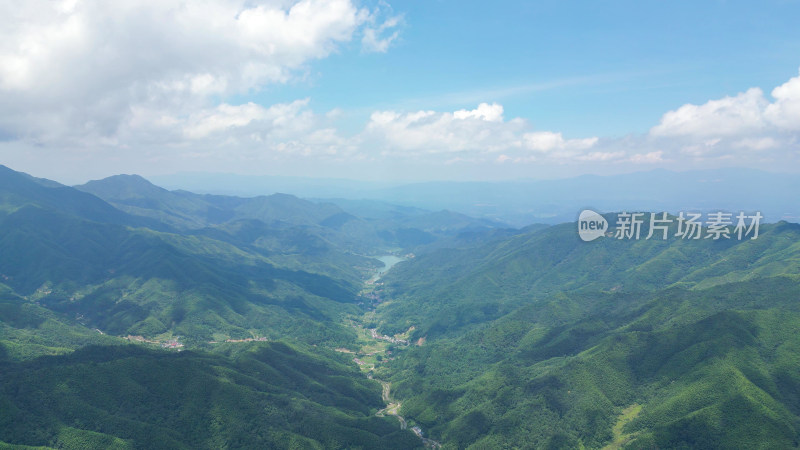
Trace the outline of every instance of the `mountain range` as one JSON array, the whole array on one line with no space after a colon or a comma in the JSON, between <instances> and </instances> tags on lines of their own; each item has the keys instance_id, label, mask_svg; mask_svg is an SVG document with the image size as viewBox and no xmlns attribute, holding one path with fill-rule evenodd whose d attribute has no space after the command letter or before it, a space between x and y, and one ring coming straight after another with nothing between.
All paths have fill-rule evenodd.
<instances>
[{"instance_id":1,"label":"mountain range","mask_svg":"<svg viewBox=\"0 0 800 450\"><path fill-rule=\"evenodd\" d=\"M274 192L291 192L304 197L326 199L344 198L381 201L397 205L434 210L446 209L475 217L522 227L534 223L556 224L575 221L580 211L586 208L607 212L630 210L647 211L664 211L674 214L684 211L712 212L717 211L761 211L769 222L784 220L800 222L800 211L794 195L800 188L800 178L791 173L777 173L745 168L724 168L711 170L672 171L663 169L612 175L589 175L560 179L524 179L491 181L361 182L347 180L235 175L207 173L186 173L151 177L156 183L175 189L183 188L198 192L246 195Z\"/></svg>"},{"instance_id":2,"label":"mountain range","mask_svg":"<svg viewBox=\"0 0 800 450\"><path fill-rule=\"evenodd\" d=\"M383 198L311 196L305 199L284 193L246 197L164 189L137 175L118 175L71 188L0 166L0 447L33 446L58 448L797 448L800 443L800 224L778 219L762 224L757 239L680 239L674 222L668 230L669 239L616 239L612 231L591 243L580 240L575 222L515 228L482 212L477 219L456 210L509 189L521 199L528 191L506 184L494 191L476 183L473 198L463 196L464 186L415 185L413 192L429 191L425 202L393 202ZM578 202L611 207L614 203L665 205L649 187L615 198L617 188L598 186L593 192L558 205L565 210ZM777 175L771 186L760 184L720 208L749 210L768 187L792 190L794 181ZM552 182L539 195L558 203L575 192ZM699 210L730 194L725 188L694 200ZM380 274L384 262L397 265ZM598 180L588 177L582 190Z\"/></svg>"}]
</instances>

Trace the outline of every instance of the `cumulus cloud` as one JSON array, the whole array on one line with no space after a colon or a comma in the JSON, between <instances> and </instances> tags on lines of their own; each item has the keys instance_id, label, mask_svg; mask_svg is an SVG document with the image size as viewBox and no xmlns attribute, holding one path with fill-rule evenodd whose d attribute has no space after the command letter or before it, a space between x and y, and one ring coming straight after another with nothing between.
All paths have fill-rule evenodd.
<instances>
[{"instance_id":1,"label":"cumulus cloud","mask_svg":"<svg viewBox=\"0 0 800 450\"><path fill-rule=\"evenodd\" d=\"M800 75L774 88L769 97L759 88L751 88L739 94L709 101L702 105L686 104L675 110L665 113L658 124L650 130L648 143L663 147L676 157L682 157L697 161L706 161L715 159L735 161L741 164L772 162L782 159L794 159L800 139Z\"/></svg>"},{"instance_id":2,"label":"cumulus cloud","mask_svg":"<svg viewBox=\"0 0 800 450\"><path fill-rule=\"evenodd\" d=\"M690 104L685 105L676 110L668 112L662 117L660 124L651 130L651 134L655 136L691 136L710 137L740 135L758 131L766 125L764 118L764 111L768 103L762 92L759 88L752 88L734 97L728 97L718 100L713 100L699 106Z\"/></svg>"},{"instance_id":3,"label":"cumulus cloud","mask_svg":"<svg viewBox=\"0 0 800 450\"><path fill-rule=\"evenodd\" d=\"M382 149L385 154L430 155L445 153L460 153L470 156L447 159L452 162L473 161L482 155L504 152L499 162L530 156L531 151L569 150L575 152L550 155L555 158L573 157L590 148L597 142L597 138L577 139L564 139L560 133L532 131L529 123L520 117L505 121L502 105L495 103L481 103L474 109L463 109L450 112L441 112L426 110L412 112L378 111L373 113L361 138ZM491 156L492 161L498 157Z\"/></svg>"},{"instance_id":4,"label":"cumulus cloud","mask_svg":"<svg viewBox=\"0 0 800 450\"><path fill-rule=\"evenodd\" d=\"M775 126L781 129L795 131L800 131L800 76L791 79L782 85L775 88L771 94L775 101L767 106L764 111L764 115L766 119Z\"/></svg>"},{"instance_id":5,"label":"cumulus cloud","mask_svg":"<svg viewBox=\"0 0 800 450\"><path fill-rule=\"evenodd\" d=\"M664 114L659 124L651 129L650 134L656 137L685 137L722 139L727 138L748 137L747 141L753 142L752 138L761 135L772 135L780 133L791 133L800 131L800 75L771 90L771 96L774 100L768 99L760 88L751 88L735 96L709 101L702 105L686 104L677 109ZM758 147L764 147L765 140L761 138L762 144Z\"/></svg>"},{"instance_id":6,"label":"cumulus cloud","mask_svg":"<svg viewBox=\"0 0 800 450\"><path fill-rule=\"evenodd\" d=\"M420 153L446 153L464 151L485 151L500 146L506 146L515 139L520 126L518 122L504 122L502 118L503 109L501 105L483 103L473 110L460 110L453 112L419 111L411 112L377 111L372 114L363 134L364 139L371 141L388 153L399 151L407 154Z\"/></svg>"},{"instance_id":7,"label":"cumulus cloud","mask_svg":"<svg viewBox=\"0 0 800 450\"><path fill-rule=\"evenodd\" d=\"M480 103L476 107L447 111L374 111L362 130L344 136L333 124L344 113L338 108L320 114L313 111L309 99L271 105L227 101L266 86L304 76L311 61L325 57L360 36L364 52L386 52L398 38L404 17L382 1L373 10L357 6L352 0L210 0L202 3L186 0L104 2L97 0L32 1L0 9L0 82L0 134L43 148L113 147L127 149L184 149L176 154L258 160L266 154L365 158L365 154L403 156L446 154L449 162L478 161L485 155L504 151L518 158L538 149L578 152L570 154L551 152L551 157L575 156L593 146L597 139L566 139L556 133L553 143L537 144L545 136L521 118L506 120L500 103Z\"/></svg>"},{"instance_id":8,"label":"cumulus cloud","mask_svg":"<svg viewBox=\"0 0 800 450\"><path fill-rule=\"evenodd\" d=\"M494 103L490 105L486 103L481 103L475 110L458 110L453 113L453 117L457 119L466 119L473 118L480 119L491 122L499 122L503 120L503 108L501 105Z\"/></svg>"},{"instance_id":9,"label":"cumulus cloud","mask_svg":"<svg viewBox=\"0 0 800 450\"><path fill-rule=\"evenodd\" d=\"M562 133L558 133L547 131L538 132L524 133L523 138L526 147L541 152L548 152L554 150L585 150L594 146L599 141L597 137L581 139L564 139Z\"/></svg>"},{"instance_id":10,"label":"cumulus cloud","mask_svg":"<svg viewBox=\"0 0 800 450\"><path fill-rule=\"evenodd\" d=\"M148 162L172 159L179 168L186 161L205 161L196 170L218 170L217 161L234 161L227 170L250 169L261 162L300 156L317 158L321 161L408 161L437 167L493 164L502 168L529 165L662 165L728 159L741 165L800 156L800 75L788 80L768 93L756 88L701 104L686 104L664 114L648 133L619 138L573 135L556 130L540 129L524 118L507 116L502 104L476 101L464 109L374 110L361 123L352 123L357 114L341 105L328 111L313 111L311 98L272 104L236 101L264 88L308 77L312 62L360 45L363 52L388 52L397 41L405 19L384 2L367 9L354 0L169 0L159 1L31 0L24 2L0 2L0 145L4 158L24 151L37 152L38 161L50 161L55 151L74 158L96 158L104 151L109 159L144 157ZM347 133L336 127L347 121Z\"/></svg>"},{"instance_id":11,"label":"cumulus cloud","mask_svg":"<svg viewBox=\"0 0 800 450\"><path fill-rule=\"evenodd\" d=\"M249 92L272 83L282 83L303 74L309 62L327 56L352 39L370 20L372 13L348 0L251 1L245 0L213 0L201 2L186 0L145 1L123 0L108 2L97 0L32 0L20 3L4 2L0 8L0 130L7 135L46 141L66 136L112 136L136 110L160 111L162 115L183 115L214 103L216 99ZM253 107L238 107L240 113Z\"/></svg>"}]
</instances>

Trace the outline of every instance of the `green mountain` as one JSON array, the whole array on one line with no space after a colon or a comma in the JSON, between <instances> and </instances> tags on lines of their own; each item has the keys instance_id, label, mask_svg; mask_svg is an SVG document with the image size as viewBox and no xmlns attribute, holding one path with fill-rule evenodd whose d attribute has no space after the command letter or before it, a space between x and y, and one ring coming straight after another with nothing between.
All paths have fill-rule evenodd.
<instances>
[{"instance_id":1,"label":"green mountain","mask_svg":"<svg viewBox=\"0 0 800 450\"><path fill-rule=\"evenodd\" d=\"M385 278L388 301L379 306L375 320L382 331L389 334L415 326L411 340L423 345L413 346L383 370L394 381L396 395L403 400L402 413L427 429L448 448L580 448L620 447L633 448L796 448L800 439L800 374L797 370L800 353L800 257L800 225L781 223L762 227L758 239L713 241L651 240L628 241L607 238L588 243L579 240L573 223L511 237L476 249L439 251L399 265Z\"/></svg>"},{"instance_id":2,"label":"green mountain","mask_svg":"<svg viewBox=\"0 0 800 450\"><path fill-rule=\"evenodd\" d=\"M305 260L287 255L272 259L255 249L207 236L160 232L148 228L127 226L117 223L130 217L93 196L67 187L45 187L13 172L3 183L7 197L5 214L0 217L0 276L14 292L51 310L72 317L80 317L86 325L118 336L135 335L166 338L177 335L197 343L223 339L262 336L271 338L292 337L311 342L345 342L354 338L354 333L338 319L343 314L353 314L360 311L355 304L362 274L353 266L373 264L369 258L338 254L330 255L324 245L318 257L306 251ZM57 209L48 199L65 199ZM335 266L343 261L352 268L340 269Z\"/></svg>"},{"instance_id":3,"label":"green mountain","mask_svg":"<svg viewBox=\"0 0 800 450\"><path fill-rule=\"evenodd\" d=\"M347 329L330 324L343 312L358 312L354 303L358 287L352 279L333 279L321 274L276 266L264 256L246 251L227 243L202 237L178 235L86 221L33 207L24 207L0 220L0 273L17 293L64 314L84 316L88 325L116 335L132 334L150 336L171 333L206 341L221 337L282 336L287 334L313 341L342 340L351 334Z\"/></svg>"},{"instance_id":4,"label":"green mountain","mask_svg":"<svg viewBox=\"0 0 800 450\"><path fill-rule=\"evenodd\" d=\"M409 430L400 430L396 419L374 415L384 407L380 384L361 376L351 358L329 349L355 341L357 333L342 319L362 312L356 304L364 275L379 263L367 257L346 253L318 236L294 226L273 227L257 219L234 219L193 229L163 218L199 205L194 194L172 194L134 177L122 177L113 184L118 198L164 214L144 214L134 207L123 212L91 194L8 170L0 173L3 212L0 216L0 371L0 447L19 445L76 448L417 448L422 442ZM236 198L212 198L209 202L229 206ZM156 350L159 344L194 351ZM256 336L273 342L240 342ZM279 199L312 208L311 202Z\"/></svg>"},{"instance_id":5,"label":"green mountain","mask_svg":"<svg viewBox=\"0 0 800 450\"><path fill-rule=\"evenodd\" d=\"M70 353L77 348L89 345L116 345L125 341L98 332L83 325L75 319L64 316L41 306L34 302L30 302L15 294L7 286L0 284L0 362L29 360L45 355L54 355Z\"/></svg>"},{"instance_id":6,"label":"green mountain","mask_svg":"<svg viewBox=\"0 0 800 450\"><path fill-rule=\"evenodd\" d=\"M136 175L119 175L89 182L75 188L99 197L127 213L156 220L181 230L197 230L204 234L213 233L220 229L225 232L232 229L238 236L241 227L252 229L254 221L263 223L262 229L271 229L265 234L288 233L303 237L292 242L315 241L315 246L324 245L344 252L370 253L385 248L400 248L417 251L442 239L453 241L453 237L461 233L489 232L506 226L498 222L474 218L448 211L434 212L371 201L341 200L325 200L311 201L280 193L249 198L208 194L202 195L184 191L170 191L163 189ZM271 252L282 252L273 244L251 239L237 243L252 244Z\"/></svg>"},{"instance_id":7,"label":"green mountain","mask_svg":"<svg viewBox=\"0 0 800 450\"><path fill-rule=\"evenodd\" d=\"M166 228L158 222L130 215L123 212L94 196L51 181L32 177L30 175L14 171L0 164L0 216L4 216L26 206L34 206L76 216L86 220L123 225L140 226L146 226L161 230Z\"/></svg>"},{"instance_id":8,"label":"green mountain","mask_svg":"<svg viewBox=\"0 0 800 450\"><path fill-rule=\"evenodd\" d=\"M220 207L198 195L186 192L172 192L154 185L138 175L117 175L101 180L91 181L75 188L81 191L90 193L108 202L121 210L134 215L149 217L179 228L198 228L228 220L233 216L225 207Z\"/></svg>"},{"instance_id":9,"label":"green mountain","mask_svg":"<svg viewBox=\"0 0 800 450\"><path fill-rule=\"evenodd\" d=\"M245 198L164 190L135 175L117 176L72 188L0 167L0 447L20 445L60 448L415 448L420 446L451 448L799 448L800 436L800 225L784 222L761 226L758 239L660 239L580 241L573 223L510 229L494 221L363 200L310 201L284 194ZM380 278L374 272L383 264L369 255L406 255L405 259Z\"/></svg>"},{"instance_id":10,"label":"green mountain","mask_svg":"<svg viewBox=\"0 0 800 450\"><path fill-rule=\"evenodd\" d=\"M0 391L0 442L57 448L185 449L248 448L373 448L402 449L421 447L421 442L409 431L400 430L395 420L373 415L382 406L379 384L361 376L334 354L314 354L280 343L267 343L230 356L194 352L168 353L144 349L137 346L87 347L70 354L18 363L0 363L3 375Z\"/></svg>"},{"instance_id":11,"label":"green mountain","mask_svg":"<svg viewBox=\"0 0 800 450\"><path fill-rule=\"evenodd\" d=\"M564 224L519 234L473 249L447 249L418 257L412 262L399 265L384 279L388 291L399 300L384 306L387 331L396 332L413 324L417 327L416 334L443 333L499 317L524 303L551 298L559 294L615 291L648 292L676 284L691 287L701 287L785 274L800 274L800 246L796 242L800 236L800 225L782 222L774 225L762 225L759 239L683 240L644 239L648 232L646 227L640 240L601 239L587 244L578 238L574 224ZM674 235L676 230L674 225L669 232Z\"/></svg>"}]
</instances>

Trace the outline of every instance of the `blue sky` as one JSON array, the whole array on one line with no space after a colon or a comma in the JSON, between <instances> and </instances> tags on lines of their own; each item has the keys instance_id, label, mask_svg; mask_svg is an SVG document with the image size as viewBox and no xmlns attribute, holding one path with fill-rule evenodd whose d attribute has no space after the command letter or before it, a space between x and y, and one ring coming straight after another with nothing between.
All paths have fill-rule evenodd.
<instances>
[{"instance_id":1,"label":"blue sky","mask_svg":"<svg viewBox=\"0 0 800 450\"><path fill-rule=\"evenodd\" d=\"M690 2L436 1L360 2L348 0L253 1L215 0L201 4L178 0L151 3L82 1L36 2L19 5L5 4L0 35L0 137L0 158L13 167L74 183L125 171L154 175L182 171L221 171L233 173L355 178L442 179L499 179L627 172L661 167L678 170L738 166L783 170L797 166L800 138L800 2Z\"/></svg>"},{"instance_id":2,"label":"blue sky","mask_svg":"<svg viewBox=\"0 0 800 450\"><path fill-rule=\"evenodd\" d=\"M265 103L310 97L314 106L326 109L347 105L355 110L392 109L451 109L472 108L479 102L502 102L508 116L526 117L542 128L560 130L566 134L614 136L646 132L666 111L688 103L701 103L758 86L768 91L795 74L800 66L800 2L693 1L689 2L617 1L612 2L516 1L406 1L393 6L394 11L405 16L401 36L388 53L366 55L353 48L315 64L311 80L268 89L255 97Z\"/></svg>"}]
</instances>

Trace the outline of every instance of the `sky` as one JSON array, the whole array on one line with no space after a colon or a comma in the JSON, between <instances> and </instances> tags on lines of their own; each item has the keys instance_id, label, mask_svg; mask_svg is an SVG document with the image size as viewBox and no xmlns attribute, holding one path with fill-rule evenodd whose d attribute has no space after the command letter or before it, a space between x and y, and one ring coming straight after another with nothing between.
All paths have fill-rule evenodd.
<instances>
[{"instance_id":1,"label":"sky","mask_svg":"<svg viewBox=\"0 0 800 450\"><path fill-rule=\"evenodd\" d=\"M0 1L0 164L72 185L123 172L150 176L184 172L205 172L405 181L442 180L495 180L569 177L584 174L614 174L657 169L685 170L744 167L783 172L800 170L800 1L496 1L220 0Z\"/></svg>"}]
</instances>

